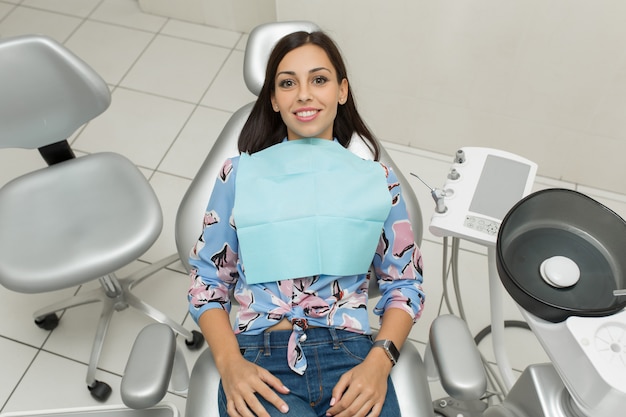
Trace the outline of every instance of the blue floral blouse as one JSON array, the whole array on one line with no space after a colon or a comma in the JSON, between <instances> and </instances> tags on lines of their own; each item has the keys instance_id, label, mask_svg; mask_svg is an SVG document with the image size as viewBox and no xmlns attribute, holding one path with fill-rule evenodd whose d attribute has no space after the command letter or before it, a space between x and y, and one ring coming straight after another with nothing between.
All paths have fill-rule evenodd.
<instances>
[{"instance_id":1,"label":"blue floral blouse","mask_svg":"<svg viewBox=\"0 0 626 417\"><path fill-rule=\"evenodd\" d=\"M204 217L202 234L190 252L191 284L188 294L191 315L196 322L203 313L209 309L220 308L230 313L231 307L230 295L231 291L239 304L234 325L234 333L260 334L286 317L294 324L287 361L295 372L302 374L306 368L306 358L299 353L299 340L308 326L329 327L365 334L371 334L367 310L370 273L351 276L335 276L323 275L259 284L247 284L243 266L238 255L237 231L232 216L235 193L235 179L239 157L234 157L225 162L218 177ZM416 321L421 314L425 298L422 288L422 259L420 251L414 241L412 229L397 178L390 168L385 167L392 208L384 225L370 271L374 272L382 295L372 312L380 317L389 307L404 310Z\"/></svg>"}]
</instances>

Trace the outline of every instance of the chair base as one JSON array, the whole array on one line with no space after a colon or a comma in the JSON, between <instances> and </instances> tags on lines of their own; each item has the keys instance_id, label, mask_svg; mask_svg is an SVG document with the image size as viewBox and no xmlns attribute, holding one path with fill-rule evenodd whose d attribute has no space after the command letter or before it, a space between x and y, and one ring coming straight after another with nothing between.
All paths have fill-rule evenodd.
<instances>
[{"instance_id":1,"label":"chair base","mask_svg":"<svg viewBox=\"0 0 626 417\"><path fill-rule=\"evenodd\" d=\"M52 317L58 312L74 307L97 302L103 303L100 317L93 342L86 379L87 385L93 397L99 401L106 401L111 393L110 387L106 383L96 380L96 370L101 355L105 337L114 312L131 307L156 321L167 325L175 332L185 338L185 343L189 349L200 349L204 344L204 338L200 332L188 330L168 317L163 313L140 299L132 293L133 287L160 270L167 267L179 260L178 254L174 254L164 259L123 278L119 278L114 274L110 274L99 279L100 287L58 302L38 310L33 315L38 326L50 330L57 326Z\"/></svg>"}]
</instances>

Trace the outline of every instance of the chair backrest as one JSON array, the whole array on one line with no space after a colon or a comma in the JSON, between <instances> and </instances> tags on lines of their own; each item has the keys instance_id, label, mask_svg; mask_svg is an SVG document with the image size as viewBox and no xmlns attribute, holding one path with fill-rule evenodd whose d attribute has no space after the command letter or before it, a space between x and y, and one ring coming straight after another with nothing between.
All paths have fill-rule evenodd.
<instances>
[{"instance_id":1,"label":"chair backrest","mask_svg":"<svg viewBox=\"0 0 626 417\"><path fill-rule=\"evenodd\" d=\"M190 250L199 236L206 207L220 168L227 158L239 155L237 144L240 132L247 119L253 104L249 103L233 114L220 134L183 198L177 213L175 230L177 249L184 266L189 269L188 258ZM244 77L246 85L253 94L258 95L264 82L267 62L274 45L285 35L298 31L312 32L321 29L313 23L304 21L270 23L258 26L250 33L246 48L244 62ZM394 169L400 181L413 227L416 242L421 244L422 232L422 217L418 202L407 181L385 150L381 148L381 161ZM371 158L368 148L360 137L356 136L352 139L349 149L363 158Z\"/></svg>"},{"instance_id":2,"label":"chair backrest","mask_svg":"<svg viewBox=\"0 0 626 417\"><path fill-rule=\"evenodd\" d=\"M23 148L32 149L39 148L65 140L69 137L81 126L107 109L111 100L109 89L100 76L80 59L51 38L37 35L28 35L0 40L0 148Z\"/></svg>"}]
</instances>

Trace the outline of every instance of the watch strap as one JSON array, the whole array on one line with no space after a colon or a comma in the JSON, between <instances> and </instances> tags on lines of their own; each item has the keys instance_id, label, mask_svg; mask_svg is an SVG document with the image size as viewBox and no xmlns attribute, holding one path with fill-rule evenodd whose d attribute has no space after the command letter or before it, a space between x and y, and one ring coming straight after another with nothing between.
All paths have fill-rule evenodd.
<instances>
[{"instance_id":1,"label":"watch strap","mask_svg":"<svg viewBox=\"0 0 626 417\"><path fill-rule=\"evenodd\" d=\"M398 360L400 355L398 350L392 340L385 339L383 340L378 340L373 343L373 348L382 348L385 352L394 367Z\"/></svg>"}]
</instances>

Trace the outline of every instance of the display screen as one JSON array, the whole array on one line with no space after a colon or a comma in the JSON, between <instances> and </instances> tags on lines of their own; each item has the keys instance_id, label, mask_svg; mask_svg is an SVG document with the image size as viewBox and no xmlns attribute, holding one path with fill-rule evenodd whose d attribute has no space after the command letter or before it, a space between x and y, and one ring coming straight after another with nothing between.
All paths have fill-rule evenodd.
<instances>
[{"instance_id":1,"label":"display screen","mask_svg":"<svg viewBox=\"0 0 626 417\"><path fill-rule=\"evenodd\" d=\"M474 213L491 217L495 219L502 220L510 209L524 196L524 192L531 167L527 164L493 155L488 155L482 170L469 210Z\"/></svg>"}]
</instances>

